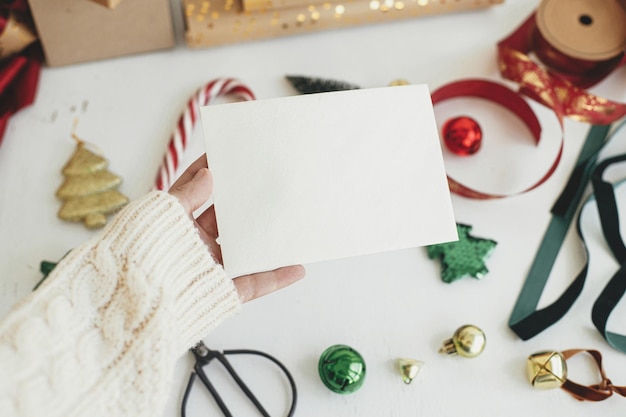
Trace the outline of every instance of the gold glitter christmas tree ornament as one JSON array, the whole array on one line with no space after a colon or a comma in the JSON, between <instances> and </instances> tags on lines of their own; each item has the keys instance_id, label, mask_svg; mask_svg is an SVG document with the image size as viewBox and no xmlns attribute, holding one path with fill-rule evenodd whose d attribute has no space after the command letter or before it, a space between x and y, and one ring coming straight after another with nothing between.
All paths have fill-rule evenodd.
<instances>
[{"instance_id":1,"label":"gold glitter christmas tree ornament","mask_svg":"<svg viewBox=\"0 0 626 417\"><path fill-rule=\"evenodd\" d=\"M63 203L58 213L58 217L63 220L75 222L83 222L87 228L92 229L103 227L107 221L106 215L116 212L128 203L128 198L116 190L122 182L120 177L108 171L108 161L100 155L90 150L85 142L76 136L73 131L72 138L78 143L75 152L63 168L62 173L65 178L63 183L56 192L57 197L61 199Z\"/></svg>"}]
</instances>

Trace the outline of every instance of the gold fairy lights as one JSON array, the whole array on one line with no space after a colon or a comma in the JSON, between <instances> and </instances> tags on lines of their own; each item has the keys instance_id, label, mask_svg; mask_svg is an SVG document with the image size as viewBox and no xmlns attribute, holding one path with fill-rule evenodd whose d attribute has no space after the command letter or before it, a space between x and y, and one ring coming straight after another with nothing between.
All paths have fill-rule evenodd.
<instances>
[{"instance_id":1,"label":"gold fairy lights","mask_svg":"<svg viewBox=\"0 0 626 417\"><path fill-rule=\"evenodd\" d=\"M185 17L187 22L187 41L190 46L206 46L232 42L243 36L247 38L258 37L279 36L279 32L291 32L295 30L313 31L314 26L325 27L334 27L345 24L350 25L377 21L382 19L375 14L401 13L407 17L421 15L425 9L435 8L456 9L467 8L472 0L348 0L302 3L299 7L296 2L292 7L288 7L287 0L254 0L256 9L247 9L245 0L183 0ZM470 7L485 6L500 3L504 0L474 0L475 4ZM220 34L212 35L212 31Z\"/></svg>"},{"instance_id":2,"label":"gold fairy lights","mask_svg":"<svg viewBox=\"0 0 626 417\"><path fill-rule=\"evenodd\" d=\"M188 2L185 6L185 14L187 18L195 18L197 22L202 22L207 19L216 20L221 16L219 10L212 10L211 0L204 0L200 2ZM370 10L386 12L393 9L400 11L404 9L406 5L405 1L387 0L372 0L369 4ZM334 4L330 2L325 2L321 4L321 10L333 10L332 14L335 19L339 19L345 14L347 9L345 3L340 3ZM279 25L280 13L270 10L274 6L272 1L267 1L267 6L255 13L259 14L272 13L270 24L274 26ZM322 17L322 13L317 9L316 4L311 4L306 7L311 23L319 21ZM222 7L224 12L229 12L234 10L235 0L225 0ZM303 13L298 13L295 17L295 23L301 25L306 22L307 16ZM408 0L422 6L428 5L430 0ZM243 12L244 15L250 16L251 12ZM352 1L348 0L347 3Z\"/></svg>"}]
</instances>

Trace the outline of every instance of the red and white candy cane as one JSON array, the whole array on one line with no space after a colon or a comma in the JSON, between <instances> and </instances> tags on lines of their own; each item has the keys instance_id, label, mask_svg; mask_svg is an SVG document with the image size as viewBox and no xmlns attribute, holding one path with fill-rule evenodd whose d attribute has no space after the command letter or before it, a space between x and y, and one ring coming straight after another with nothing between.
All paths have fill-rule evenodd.
<instances>
[{"instance_id":1,"label":"red and white candy cane","mask_svg":"<svg viewBox=\"0 0 626 417\"><path fill-rule=\"evenodd\" d=\"M248 87L236 79L228 78L218 78L208 83L197 91L189 100L185 110L181 115L177 123L168 145L167 150L157 176L155 186L159 190L167 190L172 184L176 176L177 169L187 145L188 139L192 134L198 120L200 107L208 105L219 97L230 95L236 96L244 100L255 100L254 94Z\"/></svg>"}]
</instances>

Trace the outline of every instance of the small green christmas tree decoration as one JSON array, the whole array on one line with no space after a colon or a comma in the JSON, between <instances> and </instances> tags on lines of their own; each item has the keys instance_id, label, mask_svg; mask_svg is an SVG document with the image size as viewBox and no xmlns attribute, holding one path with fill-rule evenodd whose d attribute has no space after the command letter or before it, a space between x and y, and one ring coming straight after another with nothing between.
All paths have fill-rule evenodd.
<instances>
[{"instance_id":1,"label":"small green christmas tree decoration","mask_svg":"<svg viewBox=\"0 0 626 417\"><path fill-rule=\"evenodd\" d=\"M489 272L485 264L485 260L491 253L498 243L492 240L474 237L469 234L472 228L471 226L457 223L458 241L432 245L426 247L428 255L430 259L439 259L442 264L441 277L444 282L450 283L466 276L470 276L479 279Z\"/></svg>"},{"instance_id":2,"label":"small green christmas tree decoration","mask_svg":"<svg viewBox=\"0 0 626 417\"><path fill-rule=\"evenodd\" d=\"M56 266L58 262L45 261L45 260L40 262L40 271L43 275L43 276L39 282L37 283L33 289L33 291L37 290L39 287L44 281Z\"/></svg>"},{"instance_id":3,"label":"small green christmas tree decoration","mask_svg":"<svg viewBox=\"0 0 626 417\"><path fill-rule=\"evenodd\" d=\"M309 94L325 92L329 92L359 89L360 87L354 84L338 80L290 75L285 77L295 89L301 94Z\"/></svg>"},{"instance_id":4,"label":"small green christmas tree decoration","mask_svg":"<svg viewBox=\"0 0 626 417\"><path fill-rule=\"evenodd\" d=\"M116 190L122 182L120 177L107 170L108 162L105 158L89 150L84 142L73 134L71 135L77 142L77 147L74 153L62 170L65 180L56 193L57 197L64 201L58 213L58 217L63 220L75 222L83 222L87 228L92 229L103 227L107 221L106 215L116 212L128 203L128 198Z\"/></svg>"}]
</instances>

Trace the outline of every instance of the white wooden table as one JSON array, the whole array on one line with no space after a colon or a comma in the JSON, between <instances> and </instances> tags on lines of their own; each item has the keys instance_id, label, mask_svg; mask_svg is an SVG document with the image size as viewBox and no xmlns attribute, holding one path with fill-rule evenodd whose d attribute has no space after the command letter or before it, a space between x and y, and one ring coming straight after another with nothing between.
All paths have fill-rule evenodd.
<instances>
[{"instance_id":1,"label":"white wooden table","mask_svg":"<svg viewBox=\"0 0 626 417\"><path fill-rule=\"evenodd\" d=\"M562 162L550 180L532 192L496 201L476 201L453 195L456 220L473 226L473 235L497 240L498 246L486 263L491 272L480 281L467 278L449 285L439 279L440 264L428 259L423 248L307 265L307 278L288 289L245 305L242 312L204 339L214 349L250 348L269 352L284 362L294 375L299 388L298 416L555 416L624 416L626 400L617 396L598 404L579 403L560 390L534 391L525 378L525 358L535 351L547 349L594 348L604 353L606 370L617 385L626 385L626 356L612 349L593 327L590 316L593 302L617 267L603 242L595 215L586 216L585 227L591 252L590 272L583 294L563 320L530 341L522 342L507 328L507 320L548 222L550 206L566 181L589 126L569 120L565 124L565 144ZM222 76L237 77L249 85L260 99L296 94L283 77L288 74L317 76L349 81L365 87L380 87L397 78L428 84L432 90L451 81L474 77L504 82L497 73L495 44L525 20L538 2L509 0L505 4L477 12L452 14L199 50L186 49L182 41L182 20L175 5L179 44L173 50L43 70L36 103L12 118L0 151L0 315L4 315L15 301L28 293L40 278L39 261L56 259L92 235L81 226L64 223L56 218L59 203L53 194L63 179L59 171L75 147L70 134L74 118L80 118L77 134L100 147L110 161L110 170L125 178L120 191L134 199L151 189L169 135L190 94L211 79ZM459 160L446 153L446 166L457 179L494 191L520 190L538 180L554 157L561 134L552 113L533 103L545 132L537 149L506 112L484 103L456 100L436 106L438 122L458 113L472 114L492 133L486 133L484 156ZM324 388L317 374L317 361L323 349L338 342L353 346L365 357L369 371L362 390L343 397ZM273 369L240 360L250 384L276 416L287 408L287 386ZM442 341L467 322L483 327L489 340L484 354L473 360L437 354ZM570 233L540 303L552 301L583 265L584 254L574 233ZM180 359L165 416L178 416L181 394L191 367L191 356ZM597 94L621 101L626 100L626 73L623 69L593 89ZM426 362L417 379L410 385L404 385L392 364L401 355ZM189 415L221 415L206 395L194 391ZM595 382L587 359L571 359L571 377L581 383ZM255 415L225 380L219 383L237 415ZM187 165L204 151L199 131L195 133L182 165ZM612 316L611 328L621 333L626 325L626 307L620 305ZM626 152L625 131L602 154ZM626 174L622 166L611 171L613 179Z\"/></svg>"}]
</instances>

